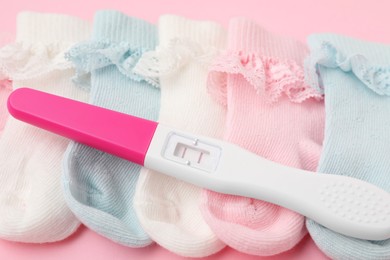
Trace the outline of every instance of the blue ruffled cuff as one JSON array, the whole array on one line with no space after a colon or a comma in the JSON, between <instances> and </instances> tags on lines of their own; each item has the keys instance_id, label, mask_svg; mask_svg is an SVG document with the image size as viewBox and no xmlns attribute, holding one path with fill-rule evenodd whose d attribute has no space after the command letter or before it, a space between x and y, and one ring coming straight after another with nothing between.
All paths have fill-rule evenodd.
<instances>
[{"instance_id":1,"label":"blue ruffled cuff","mask_svg":"<svg viewBox=\"0 0 390 260\"><path fill-rule=\"evenodd\" d=\"M113 65L125 76L135 81L141 82L143 81L148 83L155 87L159 86L157 78L147 77L138 74L134 72L134 68L137 64L143 53L150 50L141 48L135 48L126 42L115 43L105 42L87 42L83 43L80 43L72 47L66 54L66 58L72 62L76 70L76 74L73 79L76 84L84 88L90 88L89 76L92 71Z\"/></svg>"},{"instance_id":2,"label":"blue ruffled cuff","mask_svg":"<svg viewBox=\"0 0 390 260\"><path fill-rule=\"evenodd\" d=\"M372 43L368 43L339 36L332 36L326 37L322 35L318 37L312 35L309 39L309 45L311 49L311 53L305 62L305 78L307 83L318 90L323 94L323 87L321 83L321 79L318 73L318 66L330 68L338 68L345 72L351 72L366 86L377 94L390 96L390 61L390 46L386 46ZM376 46L375 50L371 49ZM351 44L351 48L347 47Z\"/></svg>"}]
</instances>

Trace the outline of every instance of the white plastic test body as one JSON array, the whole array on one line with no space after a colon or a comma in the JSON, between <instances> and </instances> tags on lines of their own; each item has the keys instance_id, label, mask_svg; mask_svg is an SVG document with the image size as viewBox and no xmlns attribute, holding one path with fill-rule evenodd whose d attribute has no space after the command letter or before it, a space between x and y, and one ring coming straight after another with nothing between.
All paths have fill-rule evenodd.
<instances>
[{"instance_id":1,"label":"white plastic test body","mask_svg":"<svg viewBox=\"0 0 390 260\"><path fill-rule=\"evenodd\" d=\"M159 172L198 186L221 193L244 196L262 200L279 205L299 213L336 232L356 238L371 240L384 240L390 238L390 193L366 182L350 177L328 174L319 174L285 166L270 161L230 143L185 132L151 121L31 89L25 88L16 90L8 98L8 109L15 118L123 158Z\"/></svg>"},{"instance_id":2,"label":"white plastic test body","mask_svg":"<svg viewBox=\"0 0 390 260\"><path fill-rule=\"evenodd\" d=\"M145 158L145 167L152 169L198 186L222 193L237 195L258 199L279 205L297 212L339 233L356 238L372 240L382 240L390 238L390 194L369 183L350 177L327 174L320 174L284 166L265 159L256 155L233 144L210 138L193 135L159 124L155 132Z\"/></svg>"}]
</instances>

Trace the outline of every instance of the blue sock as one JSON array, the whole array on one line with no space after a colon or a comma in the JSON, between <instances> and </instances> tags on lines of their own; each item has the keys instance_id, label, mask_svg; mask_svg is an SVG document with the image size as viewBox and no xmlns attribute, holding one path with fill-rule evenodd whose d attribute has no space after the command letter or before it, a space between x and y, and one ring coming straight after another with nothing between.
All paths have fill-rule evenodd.
<instances>
[{"instance_id":1,"label":"blue sock","mask_svg":"<svg viewBox=\"0 0 390 260\"><path fill-rule=\"evenodd\" d=\"M311 35L308 40L311 52L306 64L307 74L311 84L321 89L325 95L326 123L324 145L318 169L322 173L345 175L364 180L390 192L390 162L389 158L390 150L390 46L360 41L346 37L329 34ZM310 234L317 245L324 253L333 259L390 259L390 239L379 241L370 241L353 238L342 235L328 229L309 219L306 224ZM317 67L319 76L315 73Z\"/></svg>"},{"instance_id":2,"label":"blue sock","mask_svg":"<svg viewBox=\"0 0 390 260\"><path fill-rule=\"evenodd\" d=\"M92 41L76 45L69 51L68 56L74 63L79 75L78 79L85 79L85 75L90 72L90 91L90 103L110 109L152 120L157 120L160 104L160 91L146 79L134 74L132 70L143 52L154 49L157 42L157 27L140 20L128 17L115 11L100 11L95 15ZM139 173L141 167L127 161L84 145L74 142L68 147L64 160L63 188L66 200L70 208L83 224L100 234L118 243L132 247L141 247L149 245L152 241L140 225L134 210L132 202Z\"/></svg>"}]
</instances>

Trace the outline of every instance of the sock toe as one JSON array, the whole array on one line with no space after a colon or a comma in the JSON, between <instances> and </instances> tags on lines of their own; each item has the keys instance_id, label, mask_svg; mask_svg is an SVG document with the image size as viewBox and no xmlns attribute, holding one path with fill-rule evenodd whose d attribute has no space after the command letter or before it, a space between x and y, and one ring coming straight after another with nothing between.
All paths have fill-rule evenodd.
<instances>
[{"instance_id":1,"label":"sock toe","mask_svg":"<svg viewBox=\"0 0 390 260\"><path fill-rule=\"evenodd\" d=\"M262 201L244 197L235 196L220 194L210 191L205 191L202 195L203 200L201 206L202 213L206 221L221 240L231 247L248 254L265 256L274 255L289 250L299 242L307 232L304 225L304 219L301 215L281 207Z\"/></svg>"}]
</instances>

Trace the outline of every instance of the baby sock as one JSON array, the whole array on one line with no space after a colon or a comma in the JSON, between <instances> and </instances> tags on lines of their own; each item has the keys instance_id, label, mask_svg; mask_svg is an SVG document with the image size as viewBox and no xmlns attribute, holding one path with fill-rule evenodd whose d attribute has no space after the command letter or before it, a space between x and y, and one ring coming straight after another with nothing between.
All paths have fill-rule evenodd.
<instances>
[{"instance_id":1,"label":"baby sock","mask_svg":"<svg viewBox=\"0 0 390 260\"><path fill-rule=\"evenodd\" d=\"M154 49L157 41L157 27L148 23L114 11L100 11L95 14L92 41L74 46L69 53L69 57L74 63L79 72L79 76L83 78L83 73L91 72L91 95L90 102L95 105L144 118L156 121L158 116L160 97L160 90L145 81L147 80L133 73L133 68L144 51ZM66 200L70 208L83 224L100 234L118 243L132 247L145 247L153 242L141 227L135 213L132 202L139 173L141 167L125 160L78 143L72 142L67 150L64 161L63 187Z\"/></svg>"},{"instance_id":2,"label":"baby sock","mask_svg":"<svg viewBox=\"0 0 390 260\"><path fill-rule=\"evenodd\" d=\"M221 137L225 114L223 108L214 103L208 95L206 86L207 74L207 62L212 57L213 49L223 47L225 40L225 33L221 26L211 22L188 20L182 17L170 16L162 16L159 21L159 37L161 45L156 52L145 54L140 62L150 63L150 69L157 70L156 74L160 76L161 100L161 106L159 122L194 133L214 137ZM154 241L171 251L183 256L198 257L207 256L220 250L225 246L217 238L204 221L198 208L201 189L192 185L150 170L143 169L138 180L134 202L137 214L142 225ZM148 69L145 73L151 73Z\"/></svg>"},{"instance_id":3,"label":"baby sock","mask_svg":"<svg viewBox=\"0 0 390 260\"><path fill-rule=\"evenodd\" d=\"M324 108L320 93L304 84L303 62L307 49L296 41L271 34L253 22L242 18L235 18L230 21L228 33L228 50L216 60L209 75L209 86L211 94L221 103L227 107L226 125L224 139L270 160L292 167L314 171L317 165L323 134ZM203 216L211 228L223 242L239 251L250 254L267 256L281 253L294 247L307 232L304 223L304 217L287 209L262 201L244 197L220 194L215 192L203 190L201 207ZM243 166L243 171L250 171Z\"/></svg>"},{"instance_id":4,"label":"baby sock","mask_svg":"<svg viewBox=\"0 0 390 260\"><path fill-rule=\"evenodd\" d=\"M390 192L390 164L389 160L390 148L390 61L390 46L366 42L342 36L327 34L311 35L308 40L311 52L306 64L308 78L313 86L317 87L325 93L325 100L326 120L324 146L319 165L318 171L325 174L334 174L350 176L366 181ZM328 229L308 219L306 224L310 234L315 242L322 251L333 259L390 259L390 239L379 241L370 241L353 238L342 235ZM316 67L319 74L319 81L317 76Z\"/></svg>"},{"instance_id":5,"label":"baby sock","mask_svg":"<svg viewBox=\"0 0 390 260\"><path fill-rule=\"evenodd\" d=\"M5 124L8 117L7 103L7 99L9 95L12 90L12 82L6 79L0 79L0 138Z\"/></svg>"},{"instance_id":6,"label":"baby sock","mask_svg":"<svg viewBox=\"0 0 390 260\"><path fill-rule=\"evenodd\" d=\"M68 208L62 195L60 178L62 156L68 143L67 139L29 125L9 117L6 123L0 142L0 237L4 239L23 242L40 243L57 241L66 238L76 230L80 223ZM12 80L14 89L24 86L70 98L85 101L87 97L87 92L73 87L70 78L72 74L71 63L64 60L64 52L77 41L84 40L91 30L88 23L79 19L63 15L44 14L24 12L18 15L17 24L17 42L3 47L0 51L0 66L2 73Z\"/></svg>"}]
</instances>

